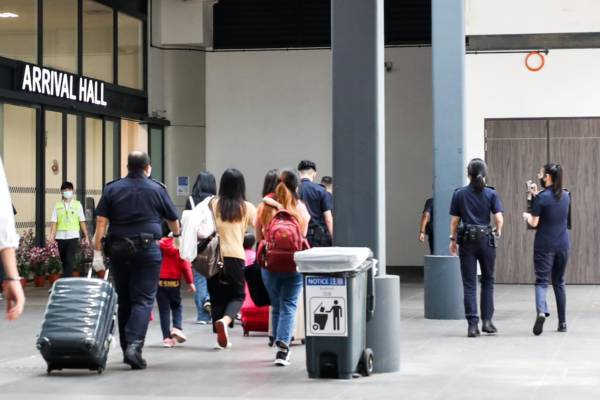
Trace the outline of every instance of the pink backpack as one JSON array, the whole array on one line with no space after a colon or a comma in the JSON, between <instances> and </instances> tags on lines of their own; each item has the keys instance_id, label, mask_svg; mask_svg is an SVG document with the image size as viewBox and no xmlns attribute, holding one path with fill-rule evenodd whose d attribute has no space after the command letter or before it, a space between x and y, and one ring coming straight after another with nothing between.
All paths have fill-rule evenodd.
<instances>
[{"instance_id":1,"label":"pink backpack","mask_svg":"<svg viewBox=\"0 0 600 400\"><path fill-rule=\"evenodd\" d=\"M300 225L298 221L292 214L285 210L281 210L276 213L266 229L264 238L259 244L257 255L259 264L270 271L275 272L296 272L297 270L294 260L294 255L297 251L301 251L310 248L307 240L303 237Z\"/></svg>"}]
</instances>

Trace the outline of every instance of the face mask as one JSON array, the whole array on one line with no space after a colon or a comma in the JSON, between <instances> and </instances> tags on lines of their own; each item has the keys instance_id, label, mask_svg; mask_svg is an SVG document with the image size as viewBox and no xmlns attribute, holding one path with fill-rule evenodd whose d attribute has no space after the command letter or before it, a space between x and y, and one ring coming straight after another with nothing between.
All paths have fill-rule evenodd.
<instances>
[{"instance_id":1,"label":"face mask","mask_svg":"<svg viewBox=\"0 0 600 400\"><path fill-rule=\"evenodd\" d=\"M61 194L63 194L63 198L69 200L67 199L71 199L73 196L73 192L71 191L65 191Z\"/></svg>"}]
</instances>

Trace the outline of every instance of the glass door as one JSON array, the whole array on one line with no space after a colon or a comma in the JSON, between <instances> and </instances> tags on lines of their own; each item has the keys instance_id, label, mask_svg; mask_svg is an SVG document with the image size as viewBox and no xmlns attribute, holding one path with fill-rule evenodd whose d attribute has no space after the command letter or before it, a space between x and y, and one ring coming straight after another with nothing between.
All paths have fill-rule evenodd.
<instances>
[{"instance_id":1,"label":"glass door","mask_svg":"<svg viewBox=\"0 0 600 400\"><path fill-rule=\"evenodd\" d=\"M36 142L36 124L37 117L35 108L0 103L0 151L14 207L17 213L15 217L17 229L20 234L29 229L35 229L36 225Z\"/></svg>"}]
</instances>

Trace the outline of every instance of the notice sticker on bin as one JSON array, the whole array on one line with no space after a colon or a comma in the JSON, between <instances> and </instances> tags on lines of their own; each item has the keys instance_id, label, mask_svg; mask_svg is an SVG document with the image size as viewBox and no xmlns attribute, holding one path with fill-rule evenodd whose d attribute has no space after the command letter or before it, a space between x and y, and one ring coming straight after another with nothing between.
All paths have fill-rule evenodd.
<instances>
[{"instance_id":1,"label":"notice sticker on bin","mask_svg":"<svg viewBox=\"0 0 600 400\"><path fill-rule=\"evenodd\" d=\"M347 293L346 278L340 277L305 276L305 296L306 302L305 306L306 316L307 336L335 336L344 337L348 336L347 325Z\"/></svg>"}]
</instances>

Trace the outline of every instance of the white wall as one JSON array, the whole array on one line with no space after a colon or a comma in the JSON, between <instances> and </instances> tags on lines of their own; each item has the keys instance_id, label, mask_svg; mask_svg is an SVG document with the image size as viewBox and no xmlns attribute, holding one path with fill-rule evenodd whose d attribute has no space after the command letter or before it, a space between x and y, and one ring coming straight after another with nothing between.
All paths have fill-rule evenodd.
<instances>
[{"instance_id":1,"label":"white wall","mask_svg":"<svg viewBox=\"0 0 600 400\"><path fill-rule=\"evenodd\" d=\"M484 119L489 118L569 117L592 116L600 116L600 80L597 73L600 69L600 49L586 49L584 50L551 50L546 59L545 67L540 72L529 72L524 65L525 54L508 54L468 55L466 65L467 86L466 90L467 112L467 154L471 157L484 155Z\"/></svg>"},{"instance_id":2,"label":"white wall","mask_svg":"<svg viewBox=\"0 0 600 400\"><path fill-rule=\"evenodd\" d=\"M264 174L268 169L289 166L295 167L300 159L309 158L317 163L320 175L331 174L331 56L329 50L301 51L227 52L207 54L207 137L207 167L218 176L228 167L237 167L246 175L249 199L256 202L259 198ZM394 62L394 69L386 75L386 125L387 209L388 265L422 265L424 248L416 243L417 225L425 198L431 195L432 160L431 115L431 51L427 48L395 49L386 50L386 60Z\"/></svg>"},{"instance_id":3,"label":"white wall","mask_svg":"<svg viewBox=\"0 0 600 400\"><path fill-rule=\"evenodd\" d=\"M504 0L500 1L480 0L466 0L466 35L501 34L554 33L587 32L597 32L599 24L600 2L596 0Z\"/></svg>"}]
</instances>

